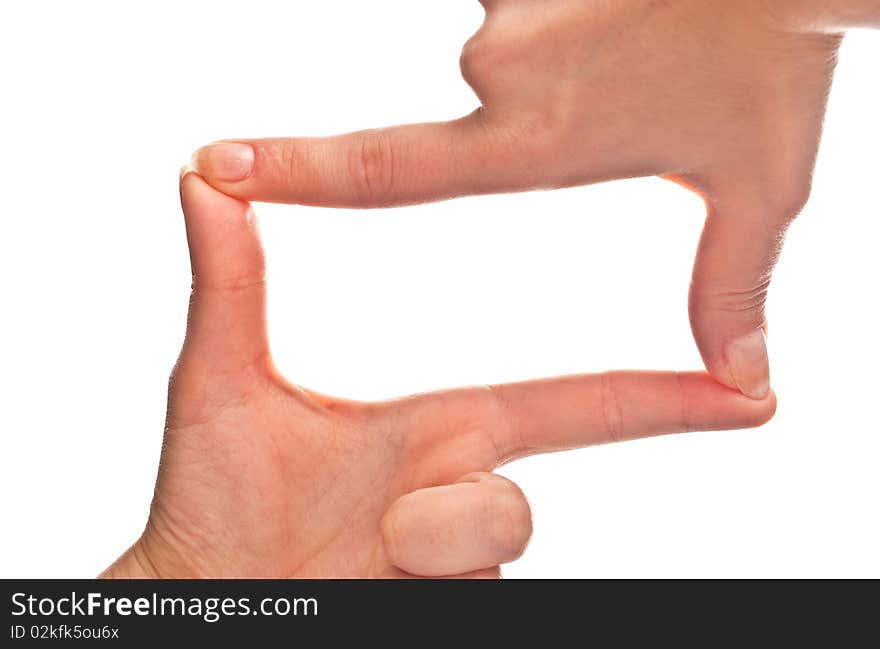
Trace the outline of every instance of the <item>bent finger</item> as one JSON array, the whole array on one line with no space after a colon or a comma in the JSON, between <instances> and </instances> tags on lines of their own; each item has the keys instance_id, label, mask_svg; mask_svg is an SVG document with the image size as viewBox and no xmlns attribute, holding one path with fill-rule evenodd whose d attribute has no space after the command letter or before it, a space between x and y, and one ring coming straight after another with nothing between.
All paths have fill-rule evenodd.
<instances>
[{"instance_id":1,"label":"bent finger","mask_svg":"<svg viewBox=\"0 0 880 649\"><path fill-rule=\"evenodd\" d=\"M522 554L530 538L532 529L530 508L522 492L514 483L498 475L480 472L467 475L453 484L422 489L405 495L394 502L381 521L382 540L390 563L410 574L429 577L456 575L484 571L514 560Z\"/></svg>"}]
</instances>

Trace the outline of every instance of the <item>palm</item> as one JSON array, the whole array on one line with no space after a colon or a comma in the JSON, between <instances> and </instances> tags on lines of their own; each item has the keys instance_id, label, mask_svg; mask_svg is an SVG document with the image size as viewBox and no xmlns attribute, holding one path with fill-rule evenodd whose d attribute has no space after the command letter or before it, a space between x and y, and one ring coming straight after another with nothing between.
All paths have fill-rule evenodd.
<instances>
[{"instance_id":1,"label":"palm","mask_svg":"<svg viewBox=\"0 0 880 649\"><path fill-rule=\"evenodd\" d=\"M129 554L136 555L143 572L165 576L350 577L439 576L443 575L498 576L498 564L515 559L532 532L528 506L516 485L489 472L503 462L532 453L683 430L751 426L765 421L773 412L775 400L752 401L698 373L618 373L459 389L376 403L353 402L320 395L290 384L273 368L266 335L262 249L247 205L214 191L193 173L181 181L195 280L186 341L170 385L167 428L149 526Z\"/></svg>"},{"instance_id":2,"label":"palm","mask_svg":"<svg viewBox=\"0 0 880 649\"><path fill-rule=\"evenodd\" d=\"M490 436L492 428L499 428L491 393L477 389L375 405L336 401L299 390L278 377L268 364L247 368L242 377L208 376L198 381L199 389L219 393L240 380L241 395L213 412L190 412L173 406L153 515L157 530L172 529L175 539L186 539L187 560L198 573L215 574L229 566L245 575L385 577L397 573L386 558L380 534L380 519L398 497L421 488L450 483L471 472L491 470L500 461ZM194 401L178 375L172 397L175 403L188 404Z\"/></svg>"}]
</instances>

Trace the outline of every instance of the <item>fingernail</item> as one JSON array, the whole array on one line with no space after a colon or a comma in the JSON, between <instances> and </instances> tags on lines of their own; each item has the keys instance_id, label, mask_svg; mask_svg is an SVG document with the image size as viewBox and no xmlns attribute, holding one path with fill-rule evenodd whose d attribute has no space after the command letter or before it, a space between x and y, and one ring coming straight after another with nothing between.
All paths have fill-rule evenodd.
<instances>
[{"instance_id":1,"label":"fingernail","mask_svg":"<svg viewBox=\"0 0 880 649\"><path fill-rule=\"evenodd\" d=\"M765 335L763 329L758 329L746 335L729 341L725 345L725 355L730 373L739 390L745 395L753 399L759 400L764 398L768 394L770 385L769 372L769 363Z\"/></svg>"},{"instance_id":2,"label":"fingernail","mask_svg":"<svg viewBox=\"0 0 880 649\"><path fill-rule=\"evenodd\" d=\"M227 182L239 182L250 176L254 165L254 150L249 144L219 142L204 146L196 151L192 157L192 165L196 171L207 178Z\"/></svg>"}]
</instances>

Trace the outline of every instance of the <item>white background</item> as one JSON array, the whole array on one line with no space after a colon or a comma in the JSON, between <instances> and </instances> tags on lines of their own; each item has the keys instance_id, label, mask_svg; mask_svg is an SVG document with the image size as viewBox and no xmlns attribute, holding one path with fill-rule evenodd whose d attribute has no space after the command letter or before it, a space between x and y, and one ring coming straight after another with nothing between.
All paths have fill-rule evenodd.
<instances>
[{"instance_id":1,"label":"white background","mask_svg":"<svg viewBox=\"0 0 880 649\"><path fill-rule=\"evenodd\" d=\"M318 2L18 2L0 7L0 186L2 190L0 364L0 577L93 576L138 536L148 512L163 428L166 380L183 337L190 276L177 188L178 169L198 145L225 137L327 134L394 123L456 117L475 108L475 99L458 74L458 50L483 19L478 2L324 1ZM770 307L773 383L780 399L778 416L763 429L667 437L528 459L502 470L522 486L534 506L535 534L526 556L505 570L508 577L880 576L878 377L878 151L880 147L880 34L865 32L848 36L834 87L811 203L791 231L772 289ZM689 332L685 306L690 267L703 216L701 201L669 183L646 179L548 193L487 197L372 213L258 205L270 266L270 327L277 363L293 380L325 392L360 398L379 398L436 388L614 368L699 368L701 364Z\"/></svg>"}]
</instances>

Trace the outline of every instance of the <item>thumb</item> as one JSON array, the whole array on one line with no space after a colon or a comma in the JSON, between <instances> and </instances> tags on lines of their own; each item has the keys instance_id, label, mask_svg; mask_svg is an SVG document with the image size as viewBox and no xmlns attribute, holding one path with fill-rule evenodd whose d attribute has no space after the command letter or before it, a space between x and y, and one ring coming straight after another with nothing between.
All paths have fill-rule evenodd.
<instances>
[{"instance_id":1,"label":"thumb","mask_svg":"<svg viewBox=\"0 0 880 649\"><path fill-rule=\"evenodd\" d=\"M708 211L694 266L690 294L690 319L696 342L709 372L718 381L754 399L764 399L770 388L770 375L766 339L765 305L772 271L777 260L788 225L800 210L808 194L808 182L804 191L778 193L771 199L752 182L731 182L730 178L722 189L705 193Z\"/></svg>"},{"instance_id":2,"label":"thumb","mask_svg":"<svg viewBox=\"0 0 880 649\"><path fill-rule=\"evenodd\" d=\"M249 204L222 194L211 187L196 173L184 169L180 182L181 201L184 214L193 275L192 296L182 359L197 358L203 368L221 371L239 370L268 355L268 342L265 313L265 262L254 214Z\"/></svg>"},{"instance_id":3,"label":"thumb","mask_svg":"<svg viewBox=\"0 0 880 649\"><path fill-rule=\"evenodd\" d=\"M517 143L498 134L498 127L488 124L479 111L456 121L399 126L320 138L274 138L217 142L199 149L193 156L192 165L210 184L226 194L248 200L350 208L384 207L426 202L466 195L503 192L527 188L529 178L534 172L525 155L512 155Z\"/></svg>"}]
</instances>

